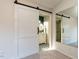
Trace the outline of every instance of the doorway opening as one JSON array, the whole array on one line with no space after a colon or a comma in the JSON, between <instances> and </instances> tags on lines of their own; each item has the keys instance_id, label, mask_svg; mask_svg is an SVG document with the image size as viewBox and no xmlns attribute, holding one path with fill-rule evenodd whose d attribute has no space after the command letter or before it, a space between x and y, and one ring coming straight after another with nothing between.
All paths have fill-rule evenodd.
<instances>
[{"instance_id":1,"label":"doorway opening","mask_svg":"<svg viewBox=\"0 0 79 59\"><path fill-rule=\"evenodd\" d=\"M61 18L56 18L56 40L57 42L61 42Z\"/></svg>"},{"instance_id":2,"label":"doorway opening","mask_svg":"<svg viewBox=\"0 0 79 59\"><path fill-rule=\"evenodd\" d=\"M38 35L39 47L39 51L46 51L44 50L49 49L51 41L50 40L50 36L49 38L50 32L50 17L47 15L41 14L40 13L39 18L38 22L39 20L38 31Z\"/></svg>"}]
</instances>

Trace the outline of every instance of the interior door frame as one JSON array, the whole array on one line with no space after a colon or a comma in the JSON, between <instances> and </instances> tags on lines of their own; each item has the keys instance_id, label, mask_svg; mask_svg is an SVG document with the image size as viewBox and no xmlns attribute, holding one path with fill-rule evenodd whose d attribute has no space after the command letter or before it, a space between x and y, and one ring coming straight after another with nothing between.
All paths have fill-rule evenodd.
<instances>
[{"instance_id":1,"label":"interior door frame","mask_svg":"<svg viewBox=\"0 0 79 59\"><path fill-rule=\"evenodd\" d=\"M48 18L48 35L49 45L49 49L53 48L52 47L52 42L51 35L52 31L51 33L51 26L52 28L51 24L52 20L51 22L52 16L52 14L41 11L39 11L39 15L44 16L48 16L49 20Z\"/></svg>"}]
</instances>

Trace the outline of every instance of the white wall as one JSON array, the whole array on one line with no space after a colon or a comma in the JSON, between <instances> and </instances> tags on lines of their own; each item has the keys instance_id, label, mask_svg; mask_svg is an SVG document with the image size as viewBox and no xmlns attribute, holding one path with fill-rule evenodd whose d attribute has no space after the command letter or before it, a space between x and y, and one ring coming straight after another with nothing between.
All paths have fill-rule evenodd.
<instances>
[{"instance_id":1,"label":"white wall","mask_svg":"<svg viewBox=\"0 0 79 59\"><path fill-rule=\"evenodd\" d=\"M0 59L9 59L10 58L11 59L16 56L16 41L14 37L15 37L14 32L15 31L14 26L14 0L1 0L0 3Z\"/></svg>"},{"instance_id":2,"label":"white wall","mask_svg":"<svg viewBox=\"0 0 79 59\"><path fill-rule=\"evenodd\" d=\"M78 30L77 25L78 23L77 22L78 20L73 17L70 16L69 20L68 18L64 18L63 16L62 21L62 30L64 27L64 34L62 31L62 43L66 44L70 44L72 46L76 47L78 46L74 43L77 43L78 39L77 38L77 28ZM75 44L72 44L73 43Z\"/></svg>"},{"instance_id":3,"label":"white wall","mask_svg":"<svg viewBox=\"0 0 79 59\"><path fill-rule=\"evenodd\" d=\"M16 30L16 24L15 23L16 23L15 14L16 13L15 11L17 10L15 10L14 0L2 0L0 1L0 59L17 59L18 53L19 50L18 50L18 46L17 45L18 44L16 39L16 33L15 33L15 30ZM33 45L38 42L37 41L35 41L36 38L34 37L35 38L33 43L33 40L32 40L28 42L29 44L32 43L32 45L28 45L29 47L28 49L30 49L30 48L32 49L32 53L34 53L38 51L37 47L32 46ZM33 15L36 17L37 16L37 14L35 14L36 15L32 14ZM35 29L35 27L31 27ZM24 42L20 42L25 44ZM31 52L30 53L28 52L29 54L31 54ZM24 14L27 15L27 14ZM34 21L35 19L33 21ZM35 32L35 33L37 33ZM34 42L36 42L34 43ZM35 48L33 49L33 48ZM22 51L23 52L23 50ZM36 12L36 11L35 11ZM30 15L29 16L30 16ZM30 24L30 23L29 24ZM32 24L33 24L33 23ZM30 25L29 25L30 26ZM32 38L32 37L31 37ZM26 44L27 44L27 43ZM36 45L37 46L37 45ZM30 47L31 46L31 47ZM32 47L32 48L31 47ZM23 48L22 49L23 49ZM21 50L20 50L21 51ZM25 56L24 57L25 57Z\"/></svg>"},{"instance_id":4,"label":"white wall","mask_svg":"<svg viewBox=\"0 0 79 59\"><path fill-rule=\"evenodd\" d=\"M52 43L51 42L52 45L52 49L56 49L56 43L55 45L56 41L56 21L55 17L55 13L54 11L52 15L51 26L51 37L52 41L51 39Z\"/></svg>"},{"instance_id":5,"label":"white wall","mask_svg":"<svg viewBox=\"0 0 79 59\"><path fill-rule=\"evenodd\" d=\"M58 4L59 5L55 8L54 9L53 15L52 26L52 38L53 42L52 40L53 43L52 44L54 49L55 46L57 50L71 57L73 57L73 59L77 59L77 55L78 49L74 47L68 46L54 41L56 41L56 29L55 31L56 25L56 20L55 16L56 18L55 14L66 9L71 7L75 5L75 0L62 0L62 2Z\"/></svg>"},{"instance_id":6,"label":"white wall","mask_svg":"<svg viewBox=\"0 0 79 59\"><path fill-rule=\"evenodd\" d=\"M78 48L73 47L63 44L56 42L56 49L62 53L74 59L79 59L77 58L78 56L77 57L78 52Z\"/></svg>"}]
</instances>

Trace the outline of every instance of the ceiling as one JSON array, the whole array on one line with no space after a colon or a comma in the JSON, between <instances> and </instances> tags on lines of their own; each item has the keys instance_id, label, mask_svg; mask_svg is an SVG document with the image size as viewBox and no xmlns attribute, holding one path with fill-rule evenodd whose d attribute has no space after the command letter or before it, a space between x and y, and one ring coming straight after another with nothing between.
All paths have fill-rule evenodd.
<instances>
[{"instance_id":1,"label":"ceiling","mask_svg":"<svg viewBox=\"0 0 79 59\"><path fill-rule=\"evenodd\" d=\"M29 2L34 4L38 4L38 6L50 9L54 8L58 3L62 1L63 0L17 0L20 1L22 1L26 2L24 1Z\"/></svg>"},{"instance_id":2,"label":"ceiling","mask_svg":"<svg viewBox=\"0 0 79 59\"><path fill-rule=\"evenodd\" d=\"M39 5L42 6L49 8L53 8L62 0L39 0Z\"/></svg>"},{"instance_id":3,"label":"ceiling","mask_svg":"<svg viewBox=\"0 0 79 59\"><path fill-rule=\"evenodd\" d=\"M76 6L69 8L58 13L62 15L63 13L65 16L74 17L76 20L78 17L77 12L78 14L77 6Z\"/></svg>"},{"instance_id":4,"label":"ceiling","mask_svg":"<svg viewBox=\"0 0 79 59\"><path fill-rule=\"evenodd\" d=\"M77 19L78 15L76 14L78 13L77 10L77 6L70 8L64 11L64 13L73 17Z\"/></svg>"}]
</instances>

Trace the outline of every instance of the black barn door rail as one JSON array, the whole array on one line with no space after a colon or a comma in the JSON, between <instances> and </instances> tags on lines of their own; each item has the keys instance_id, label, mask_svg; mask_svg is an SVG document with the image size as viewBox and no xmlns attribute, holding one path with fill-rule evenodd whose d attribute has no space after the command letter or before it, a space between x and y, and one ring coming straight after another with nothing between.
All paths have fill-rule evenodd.
<instances>
[{"instance_id":1,"label":"black barn door rail","mask_svg":"<svg viewBox=\"0 0 79 59\"><path fill-rule=\"evenodd\" d=\"M63 15L56 13L56 15L67 18L71 18L67 16L66 16L62 14Z\"/></svg>"},{"instance_id":2,"label":"black barn door rail","mask_svg":"<svg viewBox=\"0 0 79 59\"><path fill-rule=\"evenodd\" d=\"M39 10L50 13L53 13L50 11L45 10L43 9L38 8L40 7L35 7L28 5L21 3L16 0L15 1L14 3L17 4L28 7Z\"/></svg>"}]
</instances>

